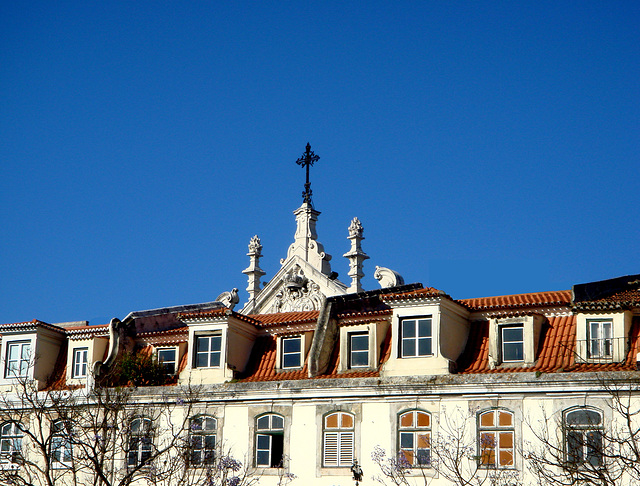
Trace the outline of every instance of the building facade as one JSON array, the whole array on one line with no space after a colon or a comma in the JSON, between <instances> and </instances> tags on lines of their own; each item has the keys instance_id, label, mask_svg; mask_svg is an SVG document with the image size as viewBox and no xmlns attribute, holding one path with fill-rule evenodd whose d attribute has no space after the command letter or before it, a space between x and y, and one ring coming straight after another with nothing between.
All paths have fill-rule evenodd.
<instances>
[{"instance_id":1,"label":"building facade","mask_svg":"<svg viewBox=\"0 0 640 486\"><path fill-rule=\"evenodd\" d=\"M375 267L380 289L364 291L361 284L365 259L362 224L355 218L349 228L349 283L339 282L315 230L318 215L309 198L294 212L297 231L277 274L262 284L260 239L250 239L247 302L237 310L237 288L213 302L137 312L103 326L84 323L50 324L38 321L0 325L0 385L4 391L0 429L2 477L11 484L40 484L34 478L48 474L60 484L85 484L103 465L93 464L82 435L91 430L96 444L105 439L86 423L114 412L112 424L97 424L106 432L118 429L110 456L109 473L90 484L173 484L181 473L180 484L232 484L230 477L259 478L261 484L348 485L373 483L376 476L386 484L637 484L636 458L638 336L640 329L640 276L636 275L577 285L569 290L458 300L438 289L405 283L397 271ZM119 395L93 395L104 388L122 389L101 379L123 363L154 363L162 367L163 380L127 374L126 397L119 414L106 406ZM206 470L225 456L242 463L226 480ZM70 413L71 403L94 411L82 419ZM159 461L182 463L185 467L163 472ZM38 449L33 429L40 429L43 445ZM363 473L361 480L353 471L356 460Z\"/></svg>"}]
</instances>

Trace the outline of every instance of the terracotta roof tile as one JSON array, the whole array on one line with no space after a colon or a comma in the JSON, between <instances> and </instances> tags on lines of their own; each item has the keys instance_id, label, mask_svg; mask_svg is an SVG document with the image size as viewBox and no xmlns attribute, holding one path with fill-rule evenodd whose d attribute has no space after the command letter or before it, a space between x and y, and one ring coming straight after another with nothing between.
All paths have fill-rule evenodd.
<instances>
[{"instance_id":1,"label":"terracotta roof tile","mask_svg":"<svg viewBox=\"0 0 640 486\"><path fill-rule=\"evenodd\" d=\"M318 321L319 311L315 310L313 311L290 312L269 314L249 315L248 317L260 323L264 327L275 325L306 323Z\"/></svg>"},{"instance_id":2,"label":"terracotta roof tile","mask_svg":"<svg viewBox=\"0 0 640 486\"><path fill-rule=\"evenodd\" d=\"M415 300L423 298L436 297L444 296L445 297L452 298L443 291L430 287L404 292L387 294L381 294L380 299L384 301L395 300Z\"/></svg>"},{"instance_id":3,"label":"terracotta roof tile","mask_svg":"<svg viewBox=\"0 0 640 486\"><path fill-rule=\"evenodd\" d=\"M471 310L483 310L503 308L524 307L531 307L555 305L569 305L571 302L572 294L570 290L564 291L542 292L488 297L468 299L456 300Z\"/></svg>"},{"instance_id":4,"label":"terracotta roof tile","mask_svg":"<svg viewBox=\"0 0 640 486\"><path fill-rule=\"evenodd\" d=\"M498 367L490 370L488 361L489 321L483 321L473 322L466 349L458 363L458 372L462 374L475 373L546 372L557 372L635 370L640 330L640 317L634 317L629 336L631 345L625 363L575 363L576 316L571 315L548 318L548 323L541 329L540 343L535 364L529 367Z\"/></svg>"}]
</instances>

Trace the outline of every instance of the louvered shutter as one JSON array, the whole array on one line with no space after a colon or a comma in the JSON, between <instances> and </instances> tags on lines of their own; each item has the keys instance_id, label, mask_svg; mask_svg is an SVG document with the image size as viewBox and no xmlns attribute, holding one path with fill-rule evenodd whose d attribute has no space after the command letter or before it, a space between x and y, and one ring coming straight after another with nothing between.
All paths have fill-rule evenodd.
<instances>
[{"instance_id":1,"label":"louvered shutter","mask_svg":"<svg viewBox=\"0 0 640 486\"><path fill-rule=\"evenodd\" d=\"M331 467L336 467L339 465L338 460L339 456L338 452L339 444L339 432L325 432L324 439L324 466Z\"/></svg>"},{"instance_id":2,"label":"louvered shutter","mask_svg":"<svg viewBox=\"0 0 640 486\"><path fill-rule=\"evenodd\" d=\"M339 466L345 467L349 467L353 464L354 440L354 432L340 432L339 462Z\"/></svg>"}]
</instances>

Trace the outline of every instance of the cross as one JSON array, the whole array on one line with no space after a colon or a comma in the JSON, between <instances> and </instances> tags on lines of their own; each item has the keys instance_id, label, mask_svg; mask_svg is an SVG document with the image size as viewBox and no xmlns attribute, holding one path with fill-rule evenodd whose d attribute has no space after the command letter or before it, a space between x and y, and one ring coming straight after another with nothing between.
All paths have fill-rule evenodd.
<instances>
[{"instance_id":1,"label":"cross","mask_svg":"<svg viewBox=\"0 0 640 486\"><path fill-rule=\"evenodd\" d=\"M305 189L302 194L303 202L311 204L311 200L312 192L310 188L309 173L309 167L319 160L320 157L314 154L311 150L310 144L307 142L306 150L300 158L295 162L299 165L306 168L306 178Z\"/></svg>"}]
</instances>

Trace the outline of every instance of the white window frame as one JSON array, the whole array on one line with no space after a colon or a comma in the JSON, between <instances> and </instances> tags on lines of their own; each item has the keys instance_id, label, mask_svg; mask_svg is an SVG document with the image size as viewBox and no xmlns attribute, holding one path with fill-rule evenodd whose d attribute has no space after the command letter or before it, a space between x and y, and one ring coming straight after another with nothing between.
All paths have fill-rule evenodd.
<instances>
[{"instance_id":1,"label":"white window frame","mask_svg":"<svg viewBox=\"0 0 640 486\"><path fill-rule=\"evenodd\" d=\"M51 464L54 469L66 469L72 467L73 463L73 445L71 437L71 425L69 422L62 420L57 420L52 424L51 445Z\"/></svg>"},{"instance_id":2,"label":"white window frame","mask_svg":"<svg viewBox=\"0 0 640 486\"><path fill-rule=\"evenodd\" d=\"M613 359L613 323L612 319L587 319L588 350L589 358L605 360L609 361ZM594 328L595 326L597 336L594 338ZM607 327L608 329L608 337L604 331Z\"/></svg>"},{"instance_id":3,"label":"white window frame","mask_svg":"<svg viewBox=\"0 0 640 486\"><path fill-rule=\"evenodd\" d=\"M255 462L256 467L265 468L274 468L283 467L284 453L284 418L281 414L267 413L256 417ZM274 436L278 436L282 442L281 460L274 464ZM267 453L267 461L261 460L260 457ZM267 445L261 444L263 440L267 441Z\"/></svg>"},{"instance_id":4,"label":"white window frame","mask_svg":"<svg viewBox=\"0 0 640 486\"><path fill-rule=\"evenodd\" d=\"M601 468L604 464L604 435L603 414L600 410L589 407L577 407L565 411L563 417L565 460L568 467ZM598 423L581 423L569 424L570 415L580 412L585 412L595 414L599 417ZM573 434L574 435L580 434L580 456L579 460L571 460L570 444L571 440L576 440L569 437ZM591 456L597 458L597 463L594 463L589 460L590 454L589 441L592 434L599 436L599 449L596 454Z\"/></svg>"},{"instance_id":5,"label":"white window frame","mask_svg":"<svg viewBox=\"0 0 640 486\"><path fill-rule=\"evenodd\" d=\"M403 359L410 358L417 358L434 356L434 320L432 315L424 315L426 316L405 317L400 319L400 344L399 357ZM429 322L430 331L428 335L420 335L420 321ZM414 322L413 329L413 336L405 336L405 323ZM429 342L429 353L420 353L420 346L421 342ZM411 354L408 349L410 342L415 350Z\"/></svg>"},{"instance_id":6,"label":"white window frame","mask_svg":"<svg viewBox=\"0 0 640 486\"><path fill-rule=\"evenodd\" d=\"M281 369L300 369L303 365L303 361L304 341L301 335L291 336L281 337ZM298 351L286 351L287 342L293 342L297 340L300 347ZM298 364L289 366L285 366L285 361L288 356L295 356L296 354L298 357Z\"/></svg>"},{"instance_id":7,"label":"white window frame","mask_svg":"<svg viewBox=\"0 0 640 486\"><path fill-rule=\"evenodd\" d=\"M370 361L370 336L368 330L363 331L356 331L347 333L348 339L348 366L350 369L357 368L368 368L371 366ZM353 338L364 338L363 341L366 342L366 349L361 349L353 350ZM366 354L366 364L354 364L354 353L358 353L364 355Z\"/></svg>"},{"instance_id":8,"label":"white window frame","mask_svg":"<svg viewBox=\"0 0 640 486\"><path fill-rule=\"evenodd\" d=\"M18 468L19 463L18 459L21 454L23 433L21 424L17 422L5 422L0 425L0 469L14 469Z\"/></svg>"},{"instance_id":9,"label":"white window frame","mask_svg":"<svg viewBox=\"0 0 640 486\"><path fill-rule=\"evenodd\" d=\"M32 340L17 340L7 342L5 354L5 378L11 379L14 378L25 378L28 376L31 363L31 356ZM11 359L11 349L18 349L18 358ZM11 372L12 367L12 363L16 363L18 372L19 373ZM25 348L27 356L25 358Z\"/></svg>"},{"instance_id":10,"label":"white window frame","mask_svg":"<svg viewBox=\"0 0 640 486\"><path fill-rule=\"evenodd\" d=\"M403 457L412 467L425 468L431 467L431 414L423 410L414 409L416 410L406 410L398 414L398 458ZM425 414L428 418L428 425L422 426L418 424L420 414ZM403 426L402 421L403 417L411 415L412 425ZM411 437L411 447L403 446L403 437ZM420 458L426 449L427 461L420 464ZM419 447L421 442L426 436L427 447ZM408 455L412 456L412 460L409 460Z\"/></svg>"},{"instance_id":11,"label":"white window frame","mask_svg":"<svg viewBox=\"0 0 640 486\"><path fill-rule=\"evenodd\" d=\"M87 376L88 362L88 347L80 347L78 348L74 348L73 352L72 371L72 378L84 378Z\"/></svg>"},{"instance_id":12,"label":"white window frame","mask_svg":"<svg viewBox=\"0 0 640 486\"><path fill-rule=\"evenodd\" d=\"M175 346L171 347L160 347L156 349L156 356L159 364L166 367L168 363L173 366L172 371L167 371L167 374L172 376L177 373L178 365L178 351ZM174 352L174 359L171 361L167 361L161 358L161 355L167 352Z\"/></svg>"},{"instance_id":13,"label":"white window frame","mask_svg":"<svg viewBox=\"0 0 640 486\"><path fill-rule=\"evenodd\" d=\"M516 460L515 433L515 416L512 411L500 408L495 408L481 411L477 414L478 425L477 446L478 450L479 466L484 469L514 469ZM501 452L511 453L511 464L501 464ZM510 425L501 425L499 422L500 414L507 414L510 418ZM482 417L492 415L492 425L482 425ZM484 463L486 451L490 451L493 457L493 463ZM505 447L503 442L507 440L507 435L511 435L511 447ZM486 437L492 436L491 443Z\"/></svg>"},{"instance_id":14,"label":"white window frame","mask_svg":"<svg viewBox=\"0 0 640 486\"><path fill-rule=\"evenodd\" d=\"M150 465L153 448L153 427L152 420L147 417L134 417L130 423L126 463L128 468L137 468Z\"/></svg>"},{"instance_id":15,"label":"white window frame","mask_svg":"<svg viewBox=\"0 0 640 486\"><path fill-rule=\"evenodd\" d=\"M222 333L215 333L213 334L209 334L195 335L194 351L194 368L198 369L213 368L220 368L222 361ZM199 344L205 340L208 342L206 351L200 351ZM206 365L200 366L198 364L199 360L198 359L199 356L206 356ZM212 350L212 344L215 340L219 342L218 349ZM217 364L216 361L216 356L217 358Z\"/></svg>"},{"instance_id":16,"label":"white window frame","mask_svg":"<svg viewBox=\"0 0 640 486\"><path fill-rule=\"evenodd\" d=\"M525 359L525 334L524 323L515 323L513 324L505 324L499 326L500 332L500 341L501 357L501 361L507 363L512 363L523 362ZM520 344L520 353L522 357L521 359L506 359L505 344L512 345ZM521 340L517 341L505 341L505 330L512 330L517 328L521 333Z\"/></svg>"},{"instance_id":17,"label":"white window frame","mask_svg":"<svg viewBox=\"0 0 640 486\"><path fill-rule=\"evenodd\" d=\"M215 462L216 449L217 443L217 430L218 424L216 418L208 415L199 415L192 418L190 422L189 437L189 466L195 468L212 466Z\"/></svg>"},{"instance_id":18,"label":"white window frame","mask_svg":"<svg viewBox=\"0 0 640 486\"><path fill-rule=\"evenodd\" d=\"M323 417L323 443L322 466L329 468L351 467L355 456L355 416L347 412L336 411L329 413ZM338 427L328 427L327 422L330 416L338 415ZM349 416L351 420L351 427L343 427L343 416Z\"/></svg>"}]
</instances>

